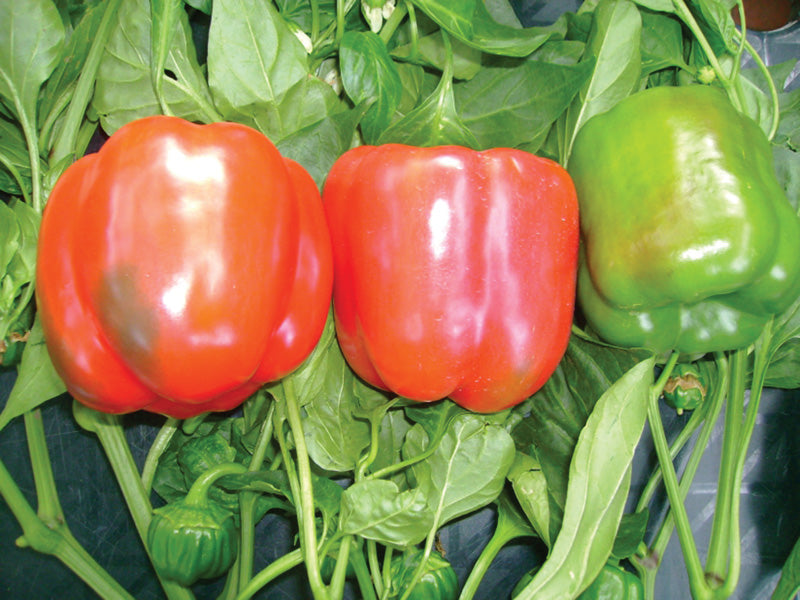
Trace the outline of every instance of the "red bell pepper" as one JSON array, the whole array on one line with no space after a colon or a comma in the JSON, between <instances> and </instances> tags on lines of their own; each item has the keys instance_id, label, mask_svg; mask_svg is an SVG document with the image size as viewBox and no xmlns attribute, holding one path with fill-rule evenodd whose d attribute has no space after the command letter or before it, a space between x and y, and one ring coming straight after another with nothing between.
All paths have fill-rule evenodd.
<instances>
[{"instance_id":1,"label":"red bell pepper","mask_svg":"<svg viewBox=\"0 0 800 600\"><path fill-rule=\"evenodd\" d=\"M334 267L334 312L337 335L345 357L356 373L370 384L416 401L432 401L448 397L466 408L479 412L499 411L522 401L542 386L555 369L566 348L572 322L578 251L578 206L571 178L557 163L518 150L498 149L481 152L459 147L416 148L399 144L350 149L333 166L322 192L333 247Z\"/></svg>"},{"instance_id":2,"label":"red bell pepper","mask_svg":"<svg viewBox=\"0 0 800 600\"><path fill-rule=\"evenodd\" d=\"M142 409L183 418L204 412L232 409L263 384L283 377L301 363L317 343L329 311L332 281L330 241L316 184L300 165L283 157L265 136L245 126L229 123L198 125L173 117L152 117L131 122L112 135L98 153L85 156L69 167L54 187L43 216L39 240L37 274L37 300L47 346L55 367L74 397L99 411L122 413Z\"/></svg>"}]
</instances>

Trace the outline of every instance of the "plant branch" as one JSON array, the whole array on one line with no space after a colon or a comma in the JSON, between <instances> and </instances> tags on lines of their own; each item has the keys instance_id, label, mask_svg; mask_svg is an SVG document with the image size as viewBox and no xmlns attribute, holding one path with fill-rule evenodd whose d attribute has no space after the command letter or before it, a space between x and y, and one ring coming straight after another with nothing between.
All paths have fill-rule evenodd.
<instances>
[{"instance_id":1,"label":"plant branch","mask_svg":"<svg viewBox=\"0 0 800 600\"><path fill-rule=\"evenodd\" d=\"M291 378L285 378L282 383L285 397L287 419L292 433L295 446L300 495L294 500L300 504L298 515L301 532L301 547L303 551L308 576L313 595L316 600L325 600L329 598L329 593L322 580L318 553L315 520L315 508L309 456L307 450L298 401Z\"/></svg>"},{"instance_id":2,"label":"plant branch","mask_svg":"<svg viewBox=\"0 0 800 600\"><path fill-rule=\"evenodd\" d=\"M165 421L149 450L143 466L141 478L144 491L149 494L152 488L153 482L160 458L163 454L177 430L179 426L179 420L171 417Z\"/></svg>"},{"instance_id":3,"label":"plant branch","mask_svg":"<svg viewBox=\"0 0 800 600\"><path fill-rule=\"evenodd\" d=\"M142 483L141 477L130 450L119 416L101 413L73 401L73 412L79 424L97 436L110 463L140 538L149 557L150 552L146 542L148 530L152 515L152 506ZM169 600L187 600L195 598L190 590L159 576L160 583Z\"/></svg>"},{"instance_id":4,"label":"plant branch","mask_svg":"<svg viewBox=\"0 0 800 600\"><path fill-rule=\"evenodd\" d=\"M53 147L50 155L52 164L58 164L64 159L71 156L75 159L76 143L79 131L94 90L98 68L104 56L107 42L114 28L114 19L117 15L121 0L107 0L104 7L104 13L94 37L92 44L75 87L74 94L66 110L63 123L53 143Z\"/></svg>"},{"instance_id":5,"label":"plant branch","mask_svg":"<svg viewBox=\"0 0 800 600\"><path fill-rule=\"evenodd\" d=\"M134 600L132 596L97 563L74 538L63 522L54 528L47 525L39 518L21 492L3 463L0 460L0 494L21 526L24 535L16 542L19 546L31 548L36 551L54 556L71 570L97 593L99 597L109 600Z\"/></svg>"},{"instance_id":6,"label":"plant branch","mask_svg":"<svg viewBox=\"0 0 800 600\"><path fill-rule=\"evenodd\" d=\"M713 587L718 587L727 578L730 545L733 541L731 527L732 520L738 521L738 514L734 514L733 506L734 496L738 487L735 480L738 451L742 437L742 422L744 411L745 379L747 370L747 350L742 349L732 352L730 386L726 407L720 468L718 477L717 498L713 520L706 567L707 576Z\"/></svg>"},{"instance_id":7,"label":"plant branch","mask_svg":"<svg viewBox=\"0 0 800 600\"><path fill-rule=\"evenodd\" d=\"M303 550L298 548L282 556L271 563L265 568L253 577L240 592L235 600L248 600L266 585L279 576L293 568L303 564Z\"/></svg>"},{"instance_id":8,"label":"plant branch","mask_svg":"<svg viewBox=\"0 0 800 600\"><path fill-rule=\"evenodd\" d=\"M667 494L673 513L680 543L687 569L691 590L695 600L705 600L710 597L710 590L706 584L702 566L692 532L687 512L684 505L675 469L671 459L669 449L658 406L658 399L660 395L660 389L654 387L649 394L648 403L648 418L656 452L661 469Z\"/></svg>"}]
</instances>

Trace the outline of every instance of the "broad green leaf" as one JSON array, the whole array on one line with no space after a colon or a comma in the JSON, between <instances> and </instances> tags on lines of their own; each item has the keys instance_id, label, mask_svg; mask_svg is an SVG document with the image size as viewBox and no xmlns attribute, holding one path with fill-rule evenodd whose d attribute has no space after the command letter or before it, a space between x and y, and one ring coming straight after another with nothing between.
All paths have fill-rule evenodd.
<instances>
[{"instance_id":1,"label":"broad green leaf","mask_svg":"<svg viewBox=\"0 0 800 600\"><path fill-rule=\"evenodd\" d=\"M339 63L343 88L354 104L370 104L361 122L361 127L366 143L374 143L390 122L400 102L402 95L402 82L398 71L384 43L379 36L371 32L346 32L340 44Z\"/></svg>"},{"instance_id":2,"label":"broad green leaf","mask_svg":"<svg viewBox=\"0 0 800 600\"><path fill-rule=\"evenodd\" d=\"M351 388L353 381L353 375L343 361L335 366L329 363L325 367L328 372L328 387L324 396L318 397L305 406L305 415L303 423L309 455L316 464L325 470L337 472L347 472L353 470L363 451L368 447L370 440L370 430L366 421L355 419L352 414L354 400Z\"/></svg>"},{"instance_id":3,"label":"broad green leaf","mask_svg":"<svg viewBox=\"0 0 800 600\"><path fill-rule=\"evenodd\" d=\"M349 109L340 109L321 116L319 120L293 132L275 144L284 156L295 160L305 167L320 188L333 164L339 156L352 146L356 133L357 126L367 106L362 105Z\"/></svg>"},{"instance_id":4,"label":"broad green leaf","mask_svg":"<svg viewBox=\"0 0 800 600\"><path fill-rule=\"evenodd\" d=\"M433 92L439 81L438 77L428 72L421 66L408 63L399 63L397 66L402 84L402 93L400 103L396 114L401 117L412 111L417 105L421 99Z\"/></svg>"},{"instance_id":5,"label":"broad green leaf","mask_svg":"<svg viewBox=\"0 0 800 600\"><path fill-rule=\"evenodd\" d=\"M800 590L800 538L798 540L783 566L780 578L776 587L771 597L771 600L792 600Z\"/></svg>"},{"instance_id":6,"label":"broad green leaf","mask_svg":"<svg viewBox=\"0 0 800 600\"><path fill-rule=\"evenodd\" d=\"M632 92L639 83L641 71L640 49L641 19L639 11L630 0L602 0L598 5L584 55L582 60L593 60L593 69L590 77L567 111L562 138L562 165L567 163L575 136L584 123L594 115L607 111Z\"/></svg>"},{"instance_id":7,"label":"broad green leaf","mask_svg":"<svg viewBox=\"0 0 800 600\"><path fill-rule=\"evenodd\" d=\"M514 459L514 443L507 431L500 426L487 423L485 419L473 414L463 414L452 420L446 433L429 457L411 468L416 485L425 490L429 508L435 516L435 526L441 526L458 517L478 509L494 501L503 489L505 479ZM420 446L424 449L429 442L426 434L422 433L424 437L410 438L414 432L422 432L421 427L410 430L407 442L416 446L403 456L417 454Z\"/></svg>"},{"instance_id":8,"label":"broad green leaf","mask_svg":"<svg viewBox=\"0 0 800 600\"><path fill-rule=\"evenodd\" d=\"M271 105L277 105L283 95L299 81L308 76L308 62L306 53L301 43L293 34L271 3L254 0L214 0L208 43L208 80L215 103L224 118L249 124L249 115Z\"/></svg>"},{"instance_id":9,"label":"broad green leaf","mask_svg":"<svg viewBox=\"0 0 800 600\"><path fill-rule=\"evenodd\" d=\"M647 397L653 376L654 358L648 358L631 369L600 398L581 432L570 467L567 496L562 526L546 560L531 582L516 596L517 600L574 598L593 581L605 564L611 554L629 491L633 456L643 430L647 412Z\"/></svg>"},{"instance_id":10,"label":"broad green leaf","mask_svg":"<svg viewBox=\"0 0 800 600\"><path fill-rule=\"evenodd\" d=\"M245 120L272 140L276 144L307 127L312 127L333 113L343 113L348 109L346 103L338 96L330 85L315 77L310 76L300 80L285 92L278 104L270 103L254 109Z\"/></svg>"},{"instance_id":11,"label":"broad green leaf","mask_svg":"<svg viewBox=\"0 0 800 600\"><path fill-rule=\"evenodd\" d=\"M559 531L568 490L570 467L577 441L598 399L633 366L645 357L644 353L611 348L585 340L573 335L564 356L556 371L541 390L522 406L521 410L529 410L530 414L513 429L513 436L518 446L527 447L532 445L546 479L550 500L550 531L553 536Z\"/></svg>"},{"instance_id":12,"label":"broad green leaf","mask_svg":"<svg viewBox=\"0 0 800 600\"><path fill-rule=\"evenodd\" d=\"M319 0L313 4L307 0L276 0L276 4L280 13L287 21L291 21L295 23L305 31L311 31L315 10L318 20L321 31L336 21L336 0ZM359 19L358 11L355 10L348 13L348 18L354 18Z\"/></svg>"},{"instance_id":13,"label":"broad green leaf","mask_svg":"<svg viewBox=\"0 0 800 600\"><path fill-rule=\"evenodd\" d=\"M797 65L797 61L793 59L768 67L769 77L778 92L779 128L774 138L773 143L792 147L789 141L793 137L797 138L797 132L800 127L800 89L784 90L785 83L794 69ZM769 84L761 70L756 68L741 70L739 81L741 95L744 102L744 112L758 122L765 134L770 132L774 112Z\"/></svg>"},{"instance_id":14,"label":"broad green leaf","mask_svg":"<svg viewBox=\"0 0 800 600\"><path fill-rule=\"evenodd\" d=\"M549 546L553 545L550 533L550 510L546 479L537 460L525 453L518 451L507 478L511 483L516 499L528 520L533 526L540 538Z\"/></svg>"},{"instance_id":15,"label":"broad green leaf","mask_svg":"<svg viewBox=\"0 0 800 600\"><path fill-rule=\"evenodd\" d=\"M401 491L394 482L380 479L358 481L344 491L341 505L340 528L343 533L359 536L386 544L405 546L417 544L424 540L433 524L433 515L427 505L425 494L418 488Z\"/></svg>"},{"instance_id":16,"label":"broad green leaf","mask_svg":"<svg viewBox=\"0 0 800 600\"><path fill-rule=\"evenodd\" d=\"M503 540L508 541L523 537L535 537L539 534L532 528L525 515L511 494L504 490L499 496L495 503L497 507L498 518L495 535L502 535Z\"/></svg>"},{"instance_id":17,"label":"broad green leaf","mask_svg":"<svg viewBox=\"0 0 800 600\"><path fill-rule=\"evenodd\" d=\"M378 435L378 445L377 454L373 462L370 466L370 471L374 472L401 461L403 441L411 426L401 410L389 410L382 419ZM397 483L401 490L407 487L405 473L401 472L393 476L393 480Z\"/></svg>"},{"instance_id":18,"label":"broad green leaf","mask_svg":"<svg viewBox=\"0 0 800 600\"><path fill-rule=\"evenodd\" d=\"M151 60L150 65L152 82L158 99L162 102L163 96L163 88L164 78L167 77L166 66L174 35L181 15L184 11L184 5L183 0L150 0L151 24Z\"/></svg>"},{"instance_id":19,"label":"broad green leaf","mask_svg":"<svg viewBox=\"0 0 800 600\"><path fill-rule=\"evenodd\" d=\"M670 13L674 12L674 7L673 0L634 0L635 3L639 5L654 11Z\"/></svg>"},{"instance_id":20,"label":"broad green leaf","mask_svg":"<svg viewBox=\"0 0 800 600\"><path fill-rule=\"evenodd\" d=\"M118 11L116 27L108 43L105 56L99 68L93 106L99 115L104 130L110 134L129 121L162 112L153 89L150 66L151 62L151 20L149 0L125 0ZM164 98L173 114L193 121L208 122L215 119L205 78L197 60L187 16L184 11L180 16L172 41L165 67L170 76L164 82Z\"/></svg>"},{"instance_id":21,"label":"broad green leaf","mask_svg":"<svg viewBox=\"0 0 800 600\"><path fill-rule=\"evenodd\" d=\"M588 42L591 31L595 21L594 14L598 0L591 2L587 0L581 6L577 13L567 13L564 15L567 25L566 41L577 41L585 44ZM596 5L589 8L587 8L591 5Z\"/></svg>"},{"instance_id":22,"label":"broad green leaf","mask_svg":"<svg viewBox=\"0 0 800 600\"><path fill-rule=\"evenodd\" d=\"M9 204L14 214L19 230L18 246L15 255L7 266L7 275L13 278L18 290L33 280L36 266L37 240L40 221L40 216L31 206L16 199Z\"/></svg>"},{"instance_id":23,"label":"broad green leaf","mask_svg":"<svg viewBox=\"0 0 800 600\"><path fill-rule=\"evenodd\" d=\"M321 514L325 525L329 531L336 529L336 518L340 512L344 489L335 481L327 477L313 475L312 480L314 503Z\"/></svg>"},{"instance_id":24,"label":"broad green leaf","mask_svg":"<svg viewBox=\"0 0 800 600\"><path fill-rule=\"evenodd\" d=\"M36 262L36 251L39 221L39 215L30 206L14 197L9 204L0 203L0 238L3 242L0 251L0 340L5 340L7 335L13 331L23 336L31 324L31 290L29 286L34 277ZM24 345L14 343L13 347L4 345L1 360L6 364L13 364L19 357Z\"/></svg>"},{"instance_id":25,"label":"broad green leaf","mask_svg":"<svg viewBox=\"0 0 800 600\"><path fill-rule=\"evenodd\" d=\"M100 4L103 4L105 0L54 0L58 9L67 32L67 37L69 37L78 25L88 11Z\"/></svg>"},{"instance_id":26,"label":"broad green leaf","mask_svg":"<svg viewBox=\"0 0 800 600\"><path fill-rule=\"evenodd\" d=\"M186 0L186 4L208 15L212 13L213 0Z\"/></svg>"},{"instance_id":27,"label":"broad green leaf","mask_svg":"<svg viewBox=\"0 0 800 600\"><path fill-rule=\"evenodd\" d=\"M773 154L777 178L787 198L797 212L800 207L800 153L791 150L781 146L773 145Z\"/></svg>"},{"instance_id":28,"label":"broad green leaf","mask_svg":"<svg viewBox=\"0 0 800 600\"><path fill-rule=\"evenodd\" d=\"M454 85L456 107L463 122L475 136L479 148L512 147L527 143L526 150L534 152L544 139L552 125L568 106L591 74L593 64L589 60L575 65L560 65L538 61L527 61L521 64L498 61L486 65L472 80Z\"/></svg>"},{"instance_id":29,"label":"broad green leaf","mask_svg":"<svg viewBox=\"0 0 800 600\"><path fill-rule=\"evenodd\" d=\"M574 40L553 40L548 42L532 54L530 58L546 63L562 65L574 65L578 63L583 55L585 50L585 42Z\"/></svg>"},{"instance_id":30,"label":"broad green leaf","mask_svg":"<svg viewBox=\"0 0 800 600\"><path fill-rule=\"evenodd\" d=\"M95 38L95 34L103 18L105 8L103 4L98 4L90 7L86 10L75 28L70 35L59 62L44 86L40 101L40 119L52 118L51 112L55 109L65 109L64 100L72 96L74 85L80 76L90 49Z\"/></svg>"},{"instance_id":31,"label":"broad green leaf","mask_svg":"<svg viewBox=\"0 0 800 600\"><path fill-rule=\"evenodd\" d=\"M21 233L15 212L4 202L0 202L0 240L2 240L2 244L0 244L0 278L5 278L10 264L19 249Z\"/></svg>"},{"instance_id":32,"label":"broad green leaf","mask_svg":"<svg viewBox=\"0 0 800 600\"><path fill-rule=\"evenodd\" d=\"M562 20L550 27L540 27L522 28L507 24L497 22L487 8L483 0L414 0L414 4L445 30L463 42L487 53L521 57L528 55L552 37L563 37L564 32Z\"/></svg>"},{"instance_id":33,"label":"broad green leaf","mask_svg":"<svg viewBox=\"0 0 800 600\"><path fill-rule=\"evenodd\" d=\"M778 129L773 141L774 143L782 145L796 153L800 152L800 87L791 92L784 94L779 94L780 106L780 119Z\"/></svg>"},{"instance_id":34,"label":"broad green leaf","mask_svg":"<svg viewBox=\"0 0 800 600\"><path fill-rule=\"evenodd\" d=\"M18 372L17 378L4 408L0 415L0 431L12 419L36 408L47 401L66 392L66 387L54 368L47 352L40 321L37 315L24 350Z\"/></svg>"},{"instance_id":35,"label":"broad green leaf","mask_svg":"<svg viewBox=\"0 0 800 600\"><path fill-rule=\"evenodd\" d=\"M623 515L614 543L611 555L612 559L621 560L632 557L638 550L644 539L649 517L649 510L646 508L638 512Z\"/></svg>"},{"instance_id":36,"label":"broad green leaf","mask_svg":"<svg viewBox=\"0 0 800 600\"><path fill-rule=\"evenodd\" d=\"M455 104L452 78L444 76L435 90L426 99L384 131L377 143L401 143L414 146L427 147L452 144L473 148L478 148L478 142L459 117Z\"/></svg>"},{"instance_id":37,"label":"broad green leaf","mask_svg":"<svg viewBox=\"0 0 800 600\"><path fill-rule=\"evenodd\" d=\"M782 313L774 318L771 335L759 339L756 343L756 353L765 353L767 368L766 376L770 381L770 385L777 387L793 389L797 386L791 384L798 379L796 367L800 363L798 356L800 340L800 297Z\"/></svg>"},{"instance_id":38,"label":"broad green leaf","mask_svg":"<svg viewBox=\"0 0 800 600\"><path fill-rule=\"evenodd\" d=\"M28 121L34 128L36 121L36 103L40 88L53 71L60 57L65 37L64 27L55 4L49 0L29 0L23 1L5 0L0 3L0 97L5 99L6 106L12 109L21 121Z\"/></svg>"},{"instance_id":39,"label":"broad green leaf","mask_svg":"<svg viewBox=\"0 0 800 600\"><path fill-rule=\"evenodd\" d=\"M393 49L391 55L442 71L447 59L447 54L440 29L433 33L422 37L418 40L416 46L412 44L407 44ZM453 74L455 79L470 79L481 70L482 53L477 49L467 45L455 38L451 40L453 59Z\"/></svg>"},{"instance_id":40,"label":"broad green leaf","mask_svg":"<svg viewBox=\"0 0 800 600\"><path fill-rule=\"evenodd\" d=\"M333 334L332 322L329 318L322 338L309 358L300 368L285 379L291 381L296 397L304 412L303 425L308 452L313 461L324 470L338 472L352 471L363 451L370 444L370 428L367 421L355 417L356 400L354 390L356 386L363 385L345 361ZM279 383L271 387L272 394L283 398L283 385Z\"/></svg>"},{"instance_id":41,"label":"broad green leaf","mask_svg":"<svg viewBox=\"0 0 800 600\"><path fill-rule=\"evenodd\" d=\"M688 0L687 3L693 14L699 23L703 32L708 39L715 54L720 55L727 51L733 54L737 51L738 45L735 39L736 26L731 13L732 9L736 3L736 0Z\"/></svg>"},{"instance_id":42,"label":"broad green leaf","mask_svg":"<svg viewBox=\"0 0 800 600\"><path fill-rule=\"evenodd\" d=\"M764 386L768 387L791 390L800 388L800 338L795 337L787 340L780 345L775 351L768 366Z\"/></svg>"},{"instance_id":43,"label":"broad green leaf","mask_svg":"<svg viewBox=\"0 0 800 600\"><path fill-rule=\"evenodd\" d=\"M20 195L24 191L29 192L31 188L31 167L26 144L21 131L18 126L0 116L0 191L13 195Z\"/></svg>"},{"instance_id":44,"label":"broad green leaf","mask_svg":"<svg viewBox=\"0 0 800 600\"><path fill-rule=\"evenodd\" d=\"M656 71L670 67L688 68L683 57L683 29L680 21L675 18L659 13L645 12L641 12L642 26L641 47L642 75L646 76Z\"/></svg>"},{"instance_id":45,"label":"broad green leaf","mask_svg":"<svg viewBox=\"0 0 800 600\"><path fill-rule=\"evenodd\" d=\"M413 404L405 408L405 413L408 418L415 423L419 424L424 430L429 440L434 440L441 437L453 419L460 415L467 414L467 411L450 400L444 400L439 402L420 404Z\"/></svg>"}]
</instances>

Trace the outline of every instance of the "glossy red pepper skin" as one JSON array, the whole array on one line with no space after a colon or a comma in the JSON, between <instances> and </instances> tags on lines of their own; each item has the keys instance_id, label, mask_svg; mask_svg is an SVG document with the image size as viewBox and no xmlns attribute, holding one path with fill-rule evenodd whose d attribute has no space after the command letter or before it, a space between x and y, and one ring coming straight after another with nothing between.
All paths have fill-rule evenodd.
<instances>
[{"instance_id":1,"label":"glossy red pepper skin","mask_svg":"<svg viewBox=\"0 0 800 600\"><path fill-rule=\"evenodd\" d=\"M555 369L566 348L572 322L578 251L578 207L572 180L557 163L518 150L497 149L480 152L460 147L415 148L399 144L350 149L333 165L323 189L323 202L331 234L334 259L334 315L339 342L350 365L366 382L412 400L433 401L447 397L475 412L496 412L518 403L540 388Z\"/></svg>"},{"instance_id":2,"label":"glossy red pepper skin","mask_svg":"<svg viewBox=\"0 0 800 600\"><path fill-rule=\"evenodd\" d=\"M122 413L143 409L182 418L205 412L232 409L262 385L286 375L303 361L318 341L330 307L332 269L330 241L316 184L300 165L282 157L272 143L258 131L232 123L197 125L177 118L158 116L135 121L116 131L97 153L85 156L69 167L54 187L44 212L39 239L37 271L37 300L49 352L56 369L75 398L103 412Z\"/></svg>"}]
</instances>

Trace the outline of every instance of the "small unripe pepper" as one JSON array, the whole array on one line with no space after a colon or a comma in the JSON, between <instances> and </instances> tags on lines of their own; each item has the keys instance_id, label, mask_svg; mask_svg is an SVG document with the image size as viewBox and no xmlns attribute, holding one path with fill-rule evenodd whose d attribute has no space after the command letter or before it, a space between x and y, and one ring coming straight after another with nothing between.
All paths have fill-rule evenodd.
<instances>
[{"instance_id":1,"label":"small unripe pepper","mask_svg":"<svg viewBox=\"0 0 800 600\"><path fill-rule=\"evenodd\" d=\"M238 533L232 513L208 498L208 491L213 482L222 475L243 472L246 468L233 462L212 469L197 480L184 498L156 509L148 529L147 544L153 565L161 576L187 587L202 579L210 579L222 575L231 567L238 553Z\"/></svg>"},{"instance_id":2,"label":"small unripe pepper","mask_svg":"<svg viewBox=\"0 0 800 600\"><path fill-rule=\"evenodd\" d=\"M679 415L685 410L693 410L701 406L707 395L707 386L705 377L697 366L693 364L684 363L676 365L663 390L663 396L667 404L676 410Z\"/></svg>"}]
</instances>

